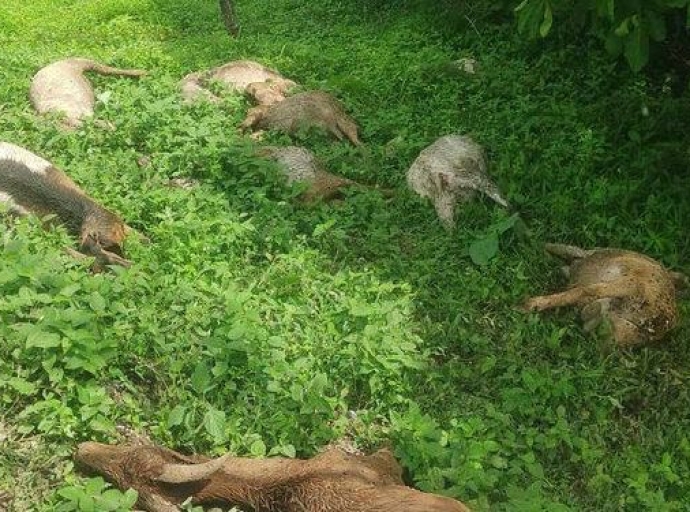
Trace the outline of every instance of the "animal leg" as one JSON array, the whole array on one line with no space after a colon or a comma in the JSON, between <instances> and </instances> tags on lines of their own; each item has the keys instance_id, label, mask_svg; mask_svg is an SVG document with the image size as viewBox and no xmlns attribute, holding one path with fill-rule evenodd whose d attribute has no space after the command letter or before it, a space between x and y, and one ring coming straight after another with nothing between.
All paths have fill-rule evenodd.
<instances>
[{"instance_id":1,"label":"animal leg","mask_svg":"<svg viewBox=\"0 0 690 512\"><path fill-rule=\"evenodd\" d=\"M585 250L575 246L564 244L547 243L545 246L545 250L549 253L566 261L583 258L593 254L594 251L590 250Z\"/></svg>"},{"instance_id":2,"label":"animal leg","mask_svg":"<svg viewBox=\"0 0 690 512\"><path fill-rule=\"evenodd\" d=\"M584 302L606 298L621 297L627 296L635 291L635 287L630 284L628 280L622 279L618 280L584 286L575 287L559 293L545 296L538 296L527 300L521 308L526 311L541 311L553 308L580 304Z\"/></svg>"}]
</instances>

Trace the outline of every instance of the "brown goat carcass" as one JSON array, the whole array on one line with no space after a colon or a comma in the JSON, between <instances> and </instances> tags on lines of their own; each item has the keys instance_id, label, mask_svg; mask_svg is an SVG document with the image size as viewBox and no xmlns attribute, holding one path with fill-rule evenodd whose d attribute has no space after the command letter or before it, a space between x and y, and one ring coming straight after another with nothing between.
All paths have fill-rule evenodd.
<instances>
[{"instance_id":1,"label":"brown goat carcass","mask_svg":"<svg viewBox=\"0 0 690 512\"><path fill-rule=\"evenodd\" d=\"M329 449L308 460L278 458L254 459L226 456L210 461L197 457L188 457L164 448L152 446L114 446L91 442L80 444L75 457L78 464L90 471L103 475L122 489L133 488L139 492L139 506L151 512L175 512L179 504L191 497L192 503L237 506L250 512L470 512L464 504L450 498L422 492L405 486L401 478L402 470L390 451L385 448L367 456L347 454L337 449Z\"/></svg>"},{"instance_id":2,"label":"brown goat carcass","mask_svg":"<svg viewBox=\"0 0 690 512\"><path fill-rule=\"evenodd\" d=\"M106 75L117 75L131 77L140 77L147 73L142 70L113 68L89 59L79 58L70 58L55 62L39 70L33 78L29 92L31 103L39 114L52 112L64 114L63 126L68 129L78 128L86 118L94 115L95 98L91 83L84 77L84 72L91 71Z\"/></svg>"},{"instance_id":3,"label":"brown goat carcass","mask_svg":"<svg viewBox=\"0 0 690 512\"><path fill-rule=\"evenodd\" d=\"M201 99L205 99L215 103L220 101L219 97L209 90L208 86L213 82L219 82L229 90L248 95L260 104L268 104L284 99L289 89L297 85L294 81L284 78L278 71L271 69L256 62L247 60L231 61L221 66L205 71L190 73L183 78L179 84L185 102L193 102Z\"/></svg>"},{"instance_id":4,"label":"brown goat carcass","mask_svg":"<svg viewBox=\"0 0 690 512\"><path fill-rule=\"evenodd\" d=\"M324 130L340 140L346 139L356 146L361 145L358 135L358 127L356 123L345 111L341 103L328 93L321 91L310 91L293 95L271 105L260 105L249 110L246 118L241 125L243 130L256 129L264 129L280 131L293 135L302 130L313 128Z\"/></svg>"},{"instance_id":5,"label":"brown goat carcass","mask_svg":"<svg viewBox=\"0 0 690 512\"><path fill-rule=\"evenodd\" d=\"M576 306L580 311L585 331L590 332L601 326L609 329L608 333L619 346L623 347L661 340L679 322L676 301L676 285L683 286L686 278L682 274L668 271L658 262L642 254L626 250L605 248L589 250L563 244L547 244L545 250L569 263L562 269L570 281L566 291L549 295L532 297L523 304L523 309L529 311L541 311L562 306Z\"/></svg>"},{"instance_id":6,"label":"brown goat carcass","mask_svg":"<svg viewBox=\"0 0 690 512\"><path fill-rule=\"evenodd\" d=\"M63 172L46 160L19 146L5 142L0 142L0 203L4 203L10 212L17 215L25 215L31 213L43 217L51 214L73 234L79 237L81 252L95 257L97 268L104 264L116 264L129 267L130 262L123 258L122 248L125 237L131 230L116 214L110 211L91 198Z\"/></svg>"},{"instance_id":7,"label":"brown goat carcass","mask_svg":"<svg viewBox=\"0 0 690 512\"><path fill-rule=\"evenodd\" d=\"M471 200L478 191L504 207L509 206L497 187L488 177L486 158L483 148L468 136L448 135L440 138L429 146L422 150L409 169L407 175L407 181L410 188L420 196L430 199L434 204L438 217L448 229L454 228L454 211L456 203Z\"/></svg>"},{"instance_id":8,"label":"brown goat carcass","mask_svg":"<svg viewBox=\"0 0 690 512\"><path fill-rule=\"evenodd\" d=\"M325 170L323 165L310 151L305 148L294 146L281 147L275 146L266 146L257 151L258 156L266 157L277 162L283 170L289 184L294 183L305 183L309 187L301 194L300 199L306 203L310 203L320 200L327 200L338 196L344 187L357 185L354 181L335 175Z\"/></svg>"}]
</instances>

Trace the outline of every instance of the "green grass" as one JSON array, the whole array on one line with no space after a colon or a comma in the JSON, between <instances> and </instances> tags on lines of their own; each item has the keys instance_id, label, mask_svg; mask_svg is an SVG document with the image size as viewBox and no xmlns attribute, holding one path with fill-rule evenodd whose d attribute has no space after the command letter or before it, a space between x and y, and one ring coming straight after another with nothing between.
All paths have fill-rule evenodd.
<instances>
[{"instance_id":1,"label":"green grass","mask_svg":"<svg viewBox=\"0 0 690 512\"><path fill-rule=\"evenodd\" d=\"M222 29L215 1L161 0L6 0L0 8L0 139L21 144L53 160L95 197L153 239L151 246L130 242L127 253L137 264L129 270L94 276L60 252L70 240L62 230L45 232L35 219L3 222L0 275L0 504L5 491L9 510L73 510L73 496L100 495L103 483L84 480L69 462L76 443L85 440L119 441L116 424L128 425L177 450L210 453L312 455L321 446L345 434L366 448L391 440L412 484L461 499L477 510L543 511L684 510L690 509L690 372L688 302L682 302L683 323L662 346L619 352L584 334L574 312L526 316L513 309L525 296L561 287L557 261L542 255L543 241L637 249L679 270L690 271L689 101L664 92L663 77L634 75L623 65L613 64L597 42L563 33L533 44L519 38L510 18L503 20L480 3L295 1L238 1L243 35L234 41ZM222 107L181 105L174 85L183 74L240 58L255 58L309 88L326 89L342 99L362 127L363 150L316 137L303 141L335 171L359 181L397 189L393 200L368 191L352 191L344 203L304 208L292 201L298 191L283 186L272 167L251 157L251 145L235 130L248 106L241 98L228 98ZM457 209L458 230L445 233L430 205L405 190L405 172L420 149L449 132L470 133L488 149L492 174L529 227L504 232L499 253L486 267L472 264L467 248L510 216L484 200ZM29 79L42 65L69 55L90 56L118 66L147 68L151 75L140 80L92 77L97 93L110 92L97 106L97 116L112 121L118 130L107 133L90 124L76 133L60 133L51 121L34 117L27 100ZM474 77L452 72L449 62L468 55L478 59L483 69ZM194 177L203 183L191 192L165 187L171 177ZM149 154L152 165L139 169L136 158Z\"/></svg>"}]
</instances>

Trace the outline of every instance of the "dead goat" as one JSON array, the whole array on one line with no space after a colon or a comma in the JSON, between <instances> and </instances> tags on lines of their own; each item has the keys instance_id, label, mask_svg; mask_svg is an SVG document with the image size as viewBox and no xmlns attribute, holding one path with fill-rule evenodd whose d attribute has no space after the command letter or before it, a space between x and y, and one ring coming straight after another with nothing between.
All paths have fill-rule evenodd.
<instances>
[{"instance_id":1,"label":"dead goat","mask_svg":"<svg viewBox=\"0 0 690 512\"><path fill-rule=\"evenodd\" d=\"M329 200L339 195L344 187L358 185L353 181L327 172L322 163L306 148L295 146L280 147L274 146L268 146L261 149L256 153L260 156L269 158L277 162L283 170L286 176L288 184L295 183L304 183L309 186L299 198L306 203L310 203L320 200Z\"/></svg>"},{"instance_id":2,"label":"dead goat","mask_svg":"<svg viewBox=\"0 0 690 512\"><path fill-rule=\"evenodd\" d=\"M183 78L179 84L185 102L192 102L202 99L218 103L221 99L207 88L213 82L219 82L232 91L248 95L260 104L267 104L284 99L288 90L298 85L291 80L285 78L276 71L253 61L242 60L231 62L207 71L190 73Z\"/></svg>"},{"instance_id":3,"label":"dead goat","mask_svg":"<svg viewBox=\"0 0 690 512\"><path fill-rule=\"evenodd\" d=\"M43 217L51 214L73 234L79 237L81 253L96 257L97 268L104 264L115 264L128 267L131 263L123 257L123 242L127 234L132 230L114 213L99 204L90 197L64 173L46 160L19 146L5 142L0 142L0 202L5 204L10 213L18 215L34 214Z\"/></svg>"},{"instance_id":4,"label":"dead goat","mask_svg":"<svg viewBox=\"0 0 690 512\"><path fill-rule=\"evenodd\" d=\"M545 296L536 296L526 301L522 308L528 311L541 311L557 307L572 306L579 308L586 332L593 331L603 324L610 329L609 333L617 345L624 347L660 340L677 324L676 287L683 287L687 279L682 274L668 271L658 262L642 254L620 249L605 249L584 250L573 246L557 244L547 244L545 250L569 263L562 269L570 281L567 291Z\"/></svg>"},{"instance_id":5,"label":"dead goat","mask_svg":"<svg viewBox=\"0 0 690 512\"><path fill-rule=\"evenodd\" d=\"M470 512L461 502L446 497L422 492L405 486L401 478L402 469L389 450L383 449L367 456L347 454L337 449L329 449L308 460L278 458L254 459L225 456L210 461L199 457L188 457L164 448L152 446L114 446L91 442L79 444L75 458L77 463L89 471L105 476L121 489L133 488L139 492L139 506L151 512L170 512L178 510L177 506L190 497L194 504L208 504L240 507L255 512Z\"/></svg>"},{"instance_id":6,"label":"dead goat","mask_svg":"<svg viewBox=\"0 0 690 512\"><path fill-rule=\"evenodd\" d=\"M448 135L440 138L422 151L408 170L407 179L409 187L422 197L429 198L434 204L437 214L444 225L451 230L455 226L454 211L456 203L467 201L473 198L477 191L483 193L502 206L508 207L507 201L503 198L498 189L488 176L486 159L483 148L468 136Z\"/></svg>"},{"instance_id":7,"label":"dead goat","mask_svg":"<svg viewBox=\"0 0 690 512\"><path fill-rule=\"evenodd\" d=\"M303 129L316 128L326 131L340 140L346 139L356 146L361 145L358 135L358 127L356 123L345 111L341 103L328 93L321 91L309 91L291 96L271 105L260 105L249 110L246 118L241 125L241 129L265 129L281 131L293 135Z\"/></svg>"},{"instance_id":8,"label":"dead goat","mask_svg":"<svg viewBox=\"0 0 690 512\"><path fill-rule=\"evenodd\" d=\"M39 70L33 78L29 92L31 103L39 114L54 112L63 114L65 118L62 125L69 129L78 128L84 119L94 115L95 98L91 83L82 75L87 71L92 71L106 75L117 75L131 77L140 77L147 73L142 70L113 68L89 59L79 58L70 58L55 62Z\"/></svg>"}]
</instances>

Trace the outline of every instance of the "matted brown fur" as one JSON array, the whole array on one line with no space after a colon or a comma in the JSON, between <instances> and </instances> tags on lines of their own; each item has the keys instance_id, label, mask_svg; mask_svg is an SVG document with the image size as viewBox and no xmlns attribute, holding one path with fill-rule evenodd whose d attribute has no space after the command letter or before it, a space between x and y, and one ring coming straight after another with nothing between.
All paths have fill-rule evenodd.
<instances>
[{"instance_id":1,"label":"matted brown fur","mask_svg":"<svg viewBox=\"0 0 690 512\"><path fill-rule=\"evenodd\" d=\"M604 322L610 323L612 337L619 346L630 346L663 339L678 323L678 312L676 302L676 283L682 282L680 275L668 271L658 262L640 253L619 249L604 249L584 250L576 247L558 244L546 244L547 251L570 262L564 269L569 278L568 289L564 292L530 298L522 307L526 310L540 311L563 306L575 306L580 310L586 331L592 331Z\"/></svg>"},{"instance_id":2,"label":"matted brown fur","mask_svg":"<svg viewBox=\"0 0 690 512\"><path fill-rule=\"evenodd\" d=\"M446 497L425 493L405 486L401 478L402 469L388 449L380 450L371 455L351 455L332 448L308 460L278 458L254 459L225 456L212 461L204 462L205 458L187 457L165 448L149 446L113 446L90 442L79 445L75 458L78 463L87 470L103 475L122 489L133 488L139 492L139 506L151 512L166 512L176 510L175 506L190 497L195 504L210 504L241 507L245 510L261 512L470 512L461 502Z\"/></svg>"}]
</instances>

